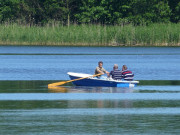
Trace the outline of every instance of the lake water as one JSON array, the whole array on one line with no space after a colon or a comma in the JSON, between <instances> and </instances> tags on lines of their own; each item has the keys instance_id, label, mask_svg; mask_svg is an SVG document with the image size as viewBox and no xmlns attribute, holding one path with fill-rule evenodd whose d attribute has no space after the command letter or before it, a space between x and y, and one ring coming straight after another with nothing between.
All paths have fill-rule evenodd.
<instances>
[{"instance_id":1,"label":"lake water","mask_svg":"<svg viewBox=\"0 0 180 135\"><path fill-rule=\"evenodd\" d=\"M22 46L0 46L0 134L7 135L15 134L22 135L35 135L78 134L88 134L92 135L99 134L133 134L131 135L140 134L169 134L180 134L180 84L180 47L62 47ZM117 63L121 67L125 63L135 75L135 80L139 80L140 84L136 87L132 89L122 88L100 87L78 87L71 84L67 84L61 87L48 90L47 85L54 82L65 80L70 80L66 72L76 72L93 74L99 60L104 61L104 68L109 71L112 71L113 64Z\"/></svg>"}]
</instances>

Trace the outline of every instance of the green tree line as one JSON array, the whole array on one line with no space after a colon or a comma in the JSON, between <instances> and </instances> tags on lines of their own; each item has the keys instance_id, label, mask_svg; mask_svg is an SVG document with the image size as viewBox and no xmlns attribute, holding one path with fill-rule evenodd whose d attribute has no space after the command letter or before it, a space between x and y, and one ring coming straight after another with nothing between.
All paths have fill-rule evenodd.
<instances>
[{"instance_id":1,"label":"green tree line","mask_svg":"<svg viewBox=\"0 0 180 135\"><path fill-rule=\"evenodd\" d=\"M168 22L177 23L180 21L180 0L0 0L0 22L2 23L13 22L22 24L39 25L43 25L49 23L58 22L61 24L69 25L72 24L90 24L115 25L122 25L132 23L130 24L138 25L156 23L170 23Z\"/></svg>"}]
</instances>

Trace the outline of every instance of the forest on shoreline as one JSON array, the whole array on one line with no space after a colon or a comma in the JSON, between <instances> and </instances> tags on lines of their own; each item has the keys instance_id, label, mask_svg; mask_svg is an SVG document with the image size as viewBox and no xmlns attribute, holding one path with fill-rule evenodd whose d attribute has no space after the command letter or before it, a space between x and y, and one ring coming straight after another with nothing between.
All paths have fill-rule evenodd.
<instances>
[{"instance_id":1,"label":"forest on shoreline","mask_svg":"<svg viewBox=\"0 0 180 135\"><path fill-rule=\"evenodd\" d=\"M120 46L124 45L129 46L142 46L146 45L155 46L180 46L180 29L179 31L180 23L180 2L177 0L0 0L0 44L3 45L7 44L18 45L75 45L90 46L94 45L101 46Z\"/></svg>"},{"instance_id":2,"label":"forest on shoreline","mask_svg":"<svg viewBox=\"0 0 180 135\"><path fill-rule=\"evenodd\" d=\"M44 25L48 23L58 22L58 23L63 25L78 24L91 24L112 25L124 25L128 24L139 25L145 25L153 23L178 23L180 20L180 0L0 0L0 22L3 23L10 22L29 25Z\"/></svg>"}]
</instances>

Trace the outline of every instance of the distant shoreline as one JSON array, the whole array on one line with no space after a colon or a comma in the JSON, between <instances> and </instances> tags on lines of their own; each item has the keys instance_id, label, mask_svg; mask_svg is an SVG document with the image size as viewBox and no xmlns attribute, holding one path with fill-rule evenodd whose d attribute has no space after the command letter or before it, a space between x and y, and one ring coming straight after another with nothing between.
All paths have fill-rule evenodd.
<instances>
[{"instance_id":1,"label":"distant shoreline","mask_svg":"<svg viewBox=\"0 0 180 135\"><path fill-rule=\"evenodd\" d=\"M91 25L81 25L61 26L42 26L44 27L36 26L28 26L13 24L4 25L6 24L0 24L1 33L0 34L0 45L32 45L55 46L113 46L117 47L130 46L169 46L180 46L180 23L176 24L168 23L170 24L154 24L147 26L135 26L131 25L121 26L113 26Z\"/></svg>"},{"instance_id":2,"label":"distant shoreline","mask_svg":"<svg viewBox=\"0 0 180 135\"><path fill-rule=\"evenodd\" d=\"M141 44L135 45L124 45L126 44L118 45L102 44L103 45L99 44L83 44L79 43L75 44L67 43L68 44L61 43L63 44L59 43L48 43L50 44L44 43L27 43L29 42L23 43L25 42L21 43L15 42L16 43L10 42L4 42L6 43L1 42L0 45L1 46L53 46L66 47L64 46L71 47L180 47L180 43L176 44L167 45L167 44L150 45L142 45L144 44L140 45Z\"/></svg>"}]
</instances>

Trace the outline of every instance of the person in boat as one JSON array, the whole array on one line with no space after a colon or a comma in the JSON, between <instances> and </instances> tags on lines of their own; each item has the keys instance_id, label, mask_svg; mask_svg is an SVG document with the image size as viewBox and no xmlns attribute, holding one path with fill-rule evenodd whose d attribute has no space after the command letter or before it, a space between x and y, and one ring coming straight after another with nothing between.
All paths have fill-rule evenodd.
<instances>
[{"instance_id":1,"label":"person in boat","mask_svg":"<svg viewBox=\"0 0 180 135\"><path fill-rule=\"evenodd\" d=\"M126 65L123 65L122 67L122 71L121 75L124 80L129 81L133 81L134 73L133 75L132 71L126 69L128 69Z\"/></svg>"},{"instance_id":2,"label":"person in boat","mask_svg":"<svg viewBox=\"0 0 180 135\"><path fill-rule=\"evenodd\" d=\"M121 72L118 68L118 64L114 64L113 69L110 73L109 76L113 78L111 79L117 80L121 80L122 78L122 70Z\"/></svg>"},{"instance_id":3,"label":"person in boat","mask_svg":"<svg viewBox=\"0 0 180 135\"><path fill-rule=\"evenodd\" d=\"M104 69L103 66L103 62L101 61L98 62L98 67L96 67L95 72L95 74L105 74L106 73L109 77L109 72ZM100 77L100 76L99 75L99 77Z\"/></svg>"}]
</instances>

